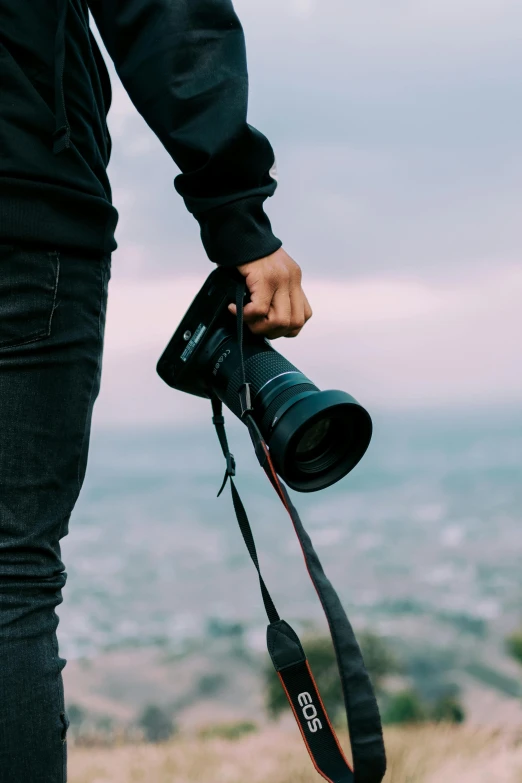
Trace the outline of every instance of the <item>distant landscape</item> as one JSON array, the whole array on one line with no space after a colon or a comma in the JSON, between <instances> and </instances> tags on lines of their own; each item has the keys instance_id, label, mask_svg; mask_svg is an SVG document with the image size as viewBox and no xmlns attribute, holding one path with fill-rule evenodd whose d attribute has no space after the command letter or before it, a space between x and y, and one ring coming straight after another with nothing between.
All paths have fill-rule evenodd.
<instances>
[{"instance_id":1,"label":"distant landscape","mask_svg":"<svg viewBox=\"0 0 522 783\"><path fill-rule=\"evenodd\" d=\"M62 553L69 573L59 628L61 651L69 661L64 672L72 742L96 736L101 743L119 736L141 741L140 720L153 709L171 725L172 742L212 725L256 725L254 745L275 730L267 708L265 621L256 578L235 521L228 493L215 499L224 472L218 444L210 425L205 429L97 431L92 443L88 476ZM522 725L522 668L506 641L522 624L522 479L522 415L508 411L492 419L479 414L376 415L375 434L369 453L354 472L336 486L316 495L293 495L293 499L358 633L374 635L398 664L383 677L381 707L398 694L409 693L422 705L424 723L441 700L454 699L470 732L477 725L511 731ZM237 483L253 525L265 577L282 615L309 639L324 638L327 628L286 515L252 455L248 438L240 424L230 421L230 438L238 463Z\"/></svg>"}]
</instances>

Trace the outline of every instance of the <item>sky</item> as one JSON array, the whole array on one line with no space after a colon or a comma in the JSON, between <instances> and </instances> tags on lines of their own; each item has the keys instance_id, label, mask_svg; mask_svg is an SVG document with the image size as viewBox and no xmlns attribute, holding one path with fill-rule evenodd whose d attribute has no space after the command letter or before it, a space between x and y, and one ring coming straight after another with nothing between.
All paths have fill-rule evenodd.
<instances>
[{"instance_id":1,"label":"sky","mask_svg":"<svg viewBox=\"0 0 522 783\"><path fill-rule=\"evenodd\" d=\"M519 346L522 329L521 203L522 191L522 6L518 0L367 0L363 3L352 0L236 0L235 6L245 30L250 77L249 122L268 136L276 153L279 189L265 204L275 232L303 270L303 285L315 314L296 340L279 339L272 343L320 387L346 389L370 409L447 408L518 405L522 391L522 365ZM102 385L94 416L99 424L198 422L208 416L208 403L168 389L155 373L156 362L197 290L214 267L203 251L197 225L172 186L178 169L135 109L110 66L114 95L109 121L114 150L109 172L120 218L109 293Z\"/></svg>"}]
</instances>

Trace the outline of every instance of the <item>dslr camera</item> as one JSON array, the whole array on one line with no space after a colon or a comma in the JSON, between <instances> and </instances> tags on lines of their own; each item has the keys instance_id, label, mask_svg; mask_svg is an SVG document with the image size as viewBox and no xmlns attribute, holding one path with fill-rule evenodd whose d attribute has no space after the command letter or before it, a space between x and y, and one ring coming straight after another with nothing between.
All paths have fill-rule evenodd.
<instances>
[{"instance_id":1,"label":"dslr camera","mask_svg":"<svg viewBox=\"0 0 522 783\"><path fill-rule=\"evenodd\" d=\"M228 304L236 302L237 285L244 284L244 278L237 269L218 267L209 276L193 301L157 364L157 373L170 387L204 398L217 398L241 420L242 414L239 392L242 381L242 362L251 393L252 415L268 448L276 471L289 487L300 492L312 492L328 487L347 475L358 463L366 451L372 435L372 423L369 413L348 393L338 390L321 391L307 376L275 350L267 338L253 334L247 326L243 327L243 345L239 346L236 317L228 309ZM249 300L247 291L243 304Z\"/></svg>"}]
</instances>

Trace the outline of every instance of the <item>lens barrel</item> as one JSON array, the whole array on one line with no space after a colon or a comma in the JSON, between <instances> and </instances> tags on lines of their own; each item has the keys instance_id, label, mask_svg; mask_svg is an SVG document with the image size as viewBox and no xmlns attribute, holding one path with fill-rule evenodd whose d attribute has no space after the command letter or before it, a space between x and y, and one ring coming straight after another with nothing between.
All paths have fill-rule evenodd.
<instances>
[{"instance_id":1,"label":"lens barrel","mask_svg":"<svg viewBox=\"0 0 522 783\"><path fill-rule=\"evenodd\" d=\"M372 435L371 416L350 395L342 391L321 391L296 367L275 350L266 339L256 338L246 328L243 348L246 380L250 383L254 411L253 415L268 446L277 472L292 489L303 492L317 491L333 484L350 472L364 455ZM218 330L200 357L200 362L204 362L207 381L212 390L235 415L241 418L239 391L242 381L239 350L232 328Z\"/></svg>"}]
</instances>

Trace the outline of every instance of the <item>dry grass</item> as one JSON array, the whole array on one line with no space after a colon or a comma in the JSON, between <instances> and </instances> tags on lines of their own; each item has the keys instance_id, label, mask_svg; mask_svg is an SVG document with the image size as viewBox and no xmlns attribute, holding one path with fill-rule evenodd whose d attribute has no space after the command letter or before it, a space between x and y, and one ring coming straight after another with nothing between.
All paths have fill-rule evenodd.
<instances>
[{"instance_id":1,"label":"dry grass","mask_svg":"<svg viewBox=\"0 0 522 783\"><path fill-rule=\"evenodd\" d=\"M315 783L321 779L314 771L297 732L271 728L235 741L212 739L178 738L168 744L127 746L104 749L70 748L69 753L69 783L246 783ZM522 730L506 732L466 727L425 727L388 730L387 737L389 768L385 783L522 783Z\"/></svg>"}]
</instances>

